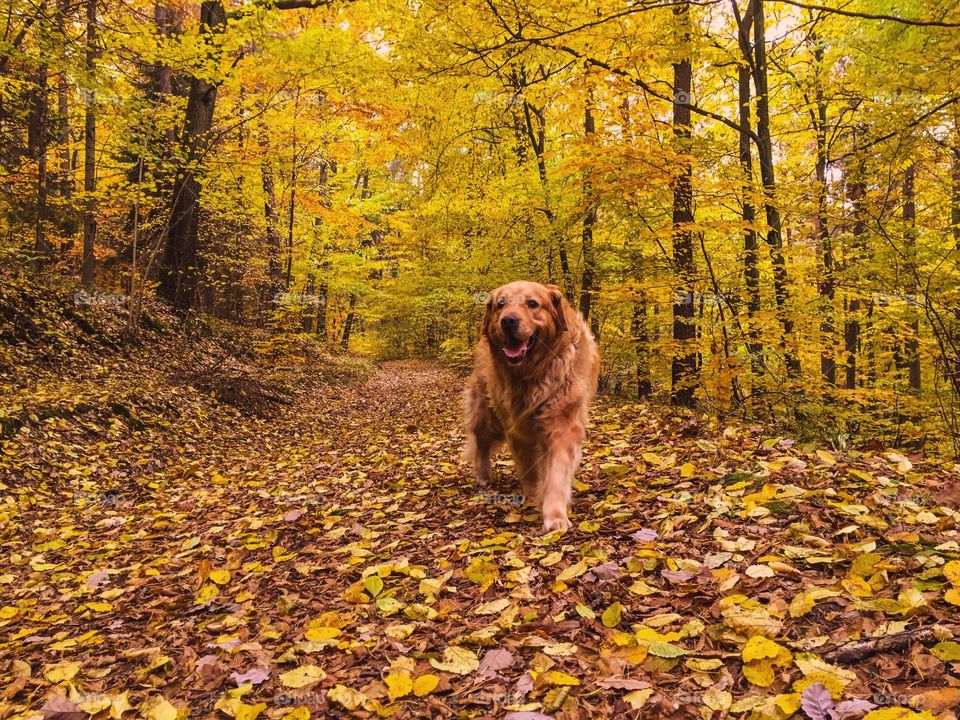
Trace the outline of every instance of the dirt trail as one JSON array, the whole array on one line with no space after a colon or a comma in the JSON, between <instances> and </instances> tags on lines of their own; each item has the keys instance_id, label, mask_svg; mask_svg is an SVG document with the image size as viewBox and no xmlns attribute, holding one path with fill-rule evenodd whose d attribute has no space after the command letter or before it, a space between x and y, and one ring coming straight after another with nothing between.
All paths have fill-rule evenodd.
<instances>
[{"instance_id":1,"label":"dirt trail","mask_svg":"<svg viewBox=\"0 0 960 720\"><path fill-rule=\"evenodd\" d=\"M686 717L705 703L775 703L790 709L811 677L835 684L838 698L946 683L950 668L918 643L908 664L901 648L877 653L852 667L813 670L803 654L815 651L828 661L846 640L875 633L957 625L946 596L954 572L936 569L955 557L956 516L928 502L928 485L944 484L955 470L947 463L914 464L898 455L836 455L749 432L656 413L645 407L602 404L596 409L568 533L541 537L536 511L515 505L506 458L499 461L500 483L481 493L460 463L459 390L463 380L433 364L386 363L367 381L306 388L275 417L254 420L183 397L181 412L133 428L84 428L53 419L6 444L6 503L0 506L0 534L6 554L0 570L0 655L28 664L0 664L0 717L37 710L57 694L88 709L122 706L124 696L141 716L172 720L180 707L196 717L277 717L301 705L315 716L500 717L508 707L583 718L615 716L643 706L644 717ZM751 636L773 638L790 658L761 657L771 670L744 666L741 652ZM235 689L246 678L252 687L240 696Z\"/></svg>"}]
</instances>

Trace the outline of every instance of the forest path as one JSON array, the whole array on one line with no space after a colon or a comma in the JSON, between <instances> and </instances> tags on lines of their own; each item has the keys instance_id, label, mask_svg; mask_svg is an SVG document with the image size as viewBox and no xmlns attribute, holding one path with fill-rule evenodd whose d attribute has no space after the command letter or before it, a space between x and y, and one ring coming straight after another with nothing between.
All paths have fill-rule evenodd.
<instances>
[{"instance_id":1,"label":"forest path","mask_svg":"<svg viewBox=\"0 0 960 720\"><path fill-rule=\"evenodd\" d=\"M0 518L6 559L0 567L0 655L21 662L1 666L0 716L34 712L119 713L128 701L143 718L173 720L188 707L194 717L279 717L297 707L293 716L502 717L508 707L574 718L613 717L643 706L644 717L679 717L759 708L757 717L786 717L799 706L799 692L819 681L843 699L937 691L955 680L949 662L960 645L941 645L931 654L933 624L955 633L960 574L960 552L955 511L930 501L930 489L956 483L956 466L890 454L832 453L765 436L761 428L728 428L635 405L597 404L572 512L573 530L541 537L537 513L514 502L516 489L503 479L481 493L460 461L459 394L463 379L431 363L390 362L368 379L305 391L274 417L263 420L190 408L172 422L97 434L51 424L3 450L43 482L10 488ZM891 636L846 658L844 644L874 634Z\"/></svg>"}]
</instances>

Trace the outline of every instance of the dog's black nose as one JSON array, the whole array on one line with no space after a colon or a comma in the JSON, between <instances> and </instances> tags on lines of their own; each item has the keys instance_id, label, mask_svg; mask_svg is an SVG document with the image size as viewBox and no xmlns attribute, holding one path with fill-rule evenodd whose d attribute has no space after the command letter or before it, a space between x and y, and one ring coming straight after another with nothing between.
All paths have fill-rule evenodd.
<instances>
[{"instance_id":1,"label":"dog's black nose","mask_svg":"<svg viewBox=\"0 0 960 720\"><path fill-rule=\"evenodd\" d=\"M517 329L519 325L519 318L515 315L509 314L501 317L501 326L504 331L513 331Z\"/></svg>"}]
</instances>

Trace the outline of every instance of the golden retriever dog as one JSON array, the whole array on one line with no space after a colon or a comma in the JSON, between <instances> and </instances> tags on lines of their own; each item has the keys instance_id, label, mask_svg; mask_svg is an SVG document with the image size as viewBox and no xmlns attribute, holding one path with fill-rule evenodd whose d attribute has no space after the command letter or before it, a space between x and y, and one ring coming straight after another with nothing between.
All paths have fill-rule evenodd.
<instances>
[{"instance_id":1,"label":"golden retriever dog","mask_svg":"<svg viewBox=\"0 0 960 720\"><path fill-rule=\"evenodd\" d=\"M556 287L518 280L491 291L487 302L481 337L475 349L474 367L464 392L465 460L472 464L476 480L483 485L489 481L491 456L506 441L514 458L514 469L527 499L540 507L544 531L571 527L566 510L571 498L573 477L580 462L588 409L596 389L599 369L599 352L595 340L580 313L574 310Z\"/></svg>"}]
</instances>

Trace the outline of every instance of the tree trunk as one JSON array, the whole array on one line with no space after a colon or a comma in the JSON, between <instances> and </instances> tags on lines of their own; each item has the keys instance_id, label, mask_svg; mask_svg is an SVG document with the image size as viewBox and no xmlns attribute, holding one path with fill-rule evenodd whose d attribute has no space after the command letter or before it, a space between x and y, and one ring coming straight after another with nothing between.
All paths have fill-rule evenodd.
<instances>
[{"instance_id":1,"label":"tree trunk","mask_svg":"<svg viewBox=\"0 0 960 720\"><path fill-rule=\"evenodd\" d=\"M904 343L904 358L908 371L908 387L912 393L919 395L921 388L921 371L919 351L919 320L917 313L918 278L917 258L916 201L915 189L916 165L912 163L905 170L903 185L903 205L902 216L905 228L904 247L906 258L906 273L905 294L907 295L908 311L913 317L910 323L910 332Z\"/></svg>"},{"instance_id":2,"label":"tree trunk","mask_svg":"<svg viewBox=\"0 0 960 720\"><path fill-rule=\"evenodd\" d=\"M826 171L828 162L827 133L827 102L824 96L820 75L822 70L823 52L818 36L814 35L810 40L814 43L815 75L814 87L816 110L814 117L814 127L816 139L816 161L815 172L817 188L817 206L816 227L821 265L818 287L822 317L820 326L821 346L821 375L824 382L831 387L836 385L836 361L834 351L834 305L836 284L833 251L827 216L827 184Z\"/></svg>"},{"instance_id":3,"label":"tree trunk","mask_svg":"<svg viewBox=\"0 0 960 720\"><path fill-rule=\"evenodd\" d=\"M759 165L764 194L765 211L768 230L766 238L773 267L774 289L778 317L782 328L782 344L788 376L794 379L800 377L801 367L795 348L794 324L789 314L789 297L788 274L782 250L782 228L781 217L777 203L772 141L769 117L769 97L765 43L764 0L755 0L753 76L757 100L757 128Z\"/></svg>"},{"instance_id":4,"label":"tree trunk","mask_svg":"<svg viewBox=\"0 0 960 720\"><path fill-rule=\"evenodd\" d=\"M311 272L308 277L304 293L303 304L301 307L301 326L304 333L312 333L315 320L317 300L315 293L316 278L315 274Z\"/></svg>"},{"instance_id":5,"label":"tree trunk","mask_svg":"<svg viewBox=\"0 0 960 720\"><path fill-rule=\"evenodd\" d=\"M327 327L327 322L328 304L327 295L329 291L329 286L325 280L319 284L317 292L317 307L316 334L322 341L327 342L329 338Z\"/></svg>"},{"instance_id":6,"label":"tree trunk","mask_svg":"<svg viewBox=\"0 0 960 720\"><path fill-rule=\"evenodd\" d=\"M750 132L751 122L750 99L750 66L745 64L739 67L738 76L739 102L739 159L743 175L742 202L742 218L744 226L744 248L743 271L747 297L748 329L748 349L751 359L751 370L755 377L763 373L761 360L763 349L757 324L757 316L761 309L760 280L757 233L755 229L756 216L751 196L753 185L753 170ZM749 54L749 27L741 28L741 42L748 43L745 52Z\"/></svg>"},{"instance_id":7,"label":"tree trunk","mask_svg":"<svg viewBox=\"0 0 960 720\"><path fill-rule=\"evenodd\" d=\"M28 120L28 154L37 161L36 191L36 212L34 228L34 250L36 265L38 270L51 259L51 249L47 239L46 232L48 178L47 165L48 133L48 66L42 63L37 70ZM46 10L46 3L42 2L40 7L43 14Z\"/></svg>"},{"instance_id":8,"label":"tree trunk","mask_svg":"<svg viewBox=\"0 0 960 720\"><path fill-rule=\"evenodd\" d=\"M260 146L263 156L261 160L261 181L264 200L264 212L266 232L266 245L268 257L268 275L266 284L261 293L263 308L272 308L278 299L278 295L283 287L283 278L281 262L281 241L279 227L279 219L276 207L275 185L273 168L268 158L269 154L269 148L266 136L261 133Z\"/></svg>"},{"instance_id":9,"label":"tree trunk","mask_svg":"<svg viewBox=\"0 0 960 720\"><path fill-rule=\"evenodd\" d=\"M290 195L288 207L288 226L287 249L287 258L285 280L286 287L289 288L292 281L292 272L294 249L294 231L295 209L295 200L297 173L295 169L291 172L291 180Z\"/></svg>"},{"instance_id":10,"label":"tree trunk","mask_svg":"<svg viewBox=\"0 0 960 720\"><path fill-rule=\"evenodd\" d=\"M649 363L650 351L650 338L649 334L647 301L645 295L639 300L634 302L631 323L631 334L634 340L636 355L636 390L638 399L646 399L652 395L652 386Z\"/></svg>"},{"instance_id":11,"label":"tree trunk","mask_svg":"<svg viewBox=\"0 0 960 720\"><path fill-rule=\"evenodd\" d=\"M695 271L693 254L692 213L692 162L689 157L691 132L691 105L692 68L690 58L686 56L673 64L674 86L673 115L673 128L679 151L685 155L679 172L673 182L673 263L678 277L673 306L673 338L676 344L671 371L671 403L678 406L695 407L694 392L697 380L697 355L694 342L695 337L693 276ZM689 54L689 5L685 2L674 7L674 14L682 34L682 54Z\"/></svg>"},{"instance_id":12,"label":"tree trunk","mask_svg":"<svg viewBox=\"0 0 960 720\"><path fill-rule=\"evenodd\" d=\"M579 308L585 320L589 322L595 338L599 333L599 324L595 314L591 317L593 297L596 291L595 284L596 263L594 251L593 232L597 217L597 205L593 193L592 184L588 176L584 183L584 190L585 200L587 204L583 220L582 241L583 269L581 279L581 288ZM588 147L592 147L592 142L595 136L595 121L591 106L593 101L591 94L585 107L584 124L585 138Z\"/></svg>"},{"instance_id":13,"label":"tree trunk","mask_svg":"<svg viewBox=\"0 0 960 720\"><path fill-rule=\"evenodd\" d=\"M951 148L951 175L952 181L951 204L951 225L954 248L955 251L960 251L960 144ZM955 133L960 136L960 120L958 120L958 127L955 128ZM959 136L957 141L960 142Z\"/></svg>"},{"instance_id":14,"label":"tree trunk","mask_svg":"<svg viewBox=\"0 0 960 720\"><path fill-rule=\"evenodd\" d=\"M212 126L218 86L205 79L194 77L190 82L185 123L181 143L185 149L185 161L178 171L174 183L160 276L160 294L171 302L177 310L185 313L196 305L200 273L199 269L200 251L198 239L198 228L201 194L197 165L209 140L207 136ZM213 43L227 23L222 0L205 0L201 5L200 21L208 43ZM211 57L219 57L220 46L214 45L210 51Z\"/></svg>"},{"instance_id":15,"label":"tree trunk","mask_svg":"<svg viewBox=\"0 0 960 720\"><path fill-rule=\"evenodd\" d=\"M59 193L64 200L69 200L73 193L73 177L72 173L69 104L70 89L66 72L61 71L58 75L57 87L58 113L58 132L59 158L58 179ZM69 10L69 0L57 0L56 24L58 36L66 43L66 17Z\"/></svg>"},{"instance_id":16,"label":"tree trunk","mask_svg":"<svg viewBox=\"0 0 960 720\"><path fill-rule=\"evenodd\" d=\"M864 254L866 225L864 204L866 191L864 183L864 166L862 158L857 158L853 172L849 174L847 185L847 197L852 206L854 217L852 248L850 253L853 264L861 262ZM857 363L860 344L860 327L861 299L854 294L847 302L847 315L844 325L844 347L846 356L845 379L845 388L849 390L857 389ZM854 147L856 153L857 141L857 132L855 128L854 133Z\"/></svg>"},{"instance_id":17,"label":"tree trunk","mask_svg":"<svg viewBox=\"0 0 960 720\"><path fill-rule=\"evenodd\" d=\"M96 107L95 82L95 64L98 53L97 48L97 0L86 0L87 25L86 30L86 66L87 80L90 88L85 110L84 139L84 190L85 196L83 230L83 245L81 275L82 285L89 290L94 286L96 267L95 253L97 200L95 195L96 191L96 166L95 162L96 144Z\"/></svg>"},{"instance_id":18,"label":"tree trunk","mask_svg":"<svg viewBox=\"0 0 960 720\"><path fill-rule=\"evenodd\" d=\"M557 226L557 220L554 212L545 154L546 147L545 108L533 106L522 94L529 85L525 69L521 67L511 71L510 82L516 95L521 98L523 125L530 147L534 153L538 175L544 198L544 213L547 219L551 242L556 245L559 257L562 279L560 283L566 296L571 300L572 283L568 256L563 237ZM553 249L552 245L548 249L548 256L552 257ZM548 275L552 264L548 260Z\"/></svg>"},{"instance_id":19,"label":"tree trunk","mask_svg":"<svg viewBox=\"0 0 960 720\"><path fill-rule=\"evenodd\" d=\"M348 310L340 342L342 347L347 350L349 349L349 343L353 325L355 318L355 314L356 296L352 292L349 297L349 303Z\"/></svg>"}]
</instances>

